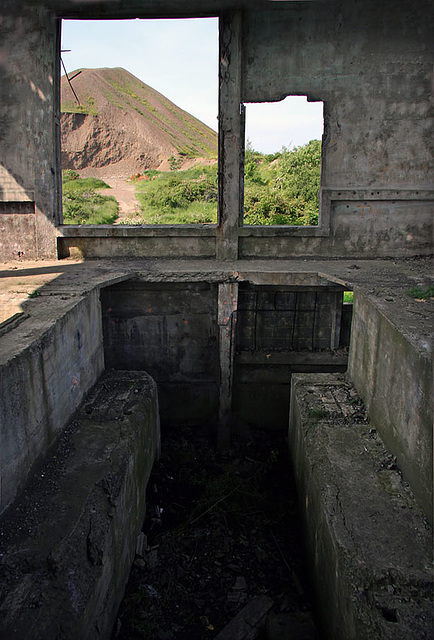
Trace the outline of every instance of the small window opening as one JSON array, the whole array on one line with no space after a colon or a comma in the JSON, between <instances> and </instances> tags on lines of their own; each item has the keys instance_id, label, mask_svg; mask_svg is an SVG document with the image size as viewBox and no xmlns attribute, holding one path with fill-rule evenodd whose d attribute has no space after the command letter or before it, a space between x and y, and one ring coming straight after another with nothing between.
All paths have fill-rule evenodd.
<instances>
[{"instance_id":1,"label":"small window opening","mask_svg":"<svg viewBox=\"0 0 434 640\"><path fill-rule=\"evenodd\" d=\"M201 19L127 20L62 20L61 124L64 224L113 224L142 225L149 224L216 223L218 195L217 172L218 150L217 123L218 101L218 18Z\"/></svg>"},{"instance_id":2,"label":"small window opening","mask_svg":"<svg viewBox=\"0 0 434 640\"><path fill-rule=\"evenodd\" d=\"M285 100L275 103L251 103L246 105L246 136L244 166L244 225L318 225L319 204L318 199L321 177L321 163L323 126L323 102L308 102L305 96L289 96Z\"/></svg>"}]
</instances>

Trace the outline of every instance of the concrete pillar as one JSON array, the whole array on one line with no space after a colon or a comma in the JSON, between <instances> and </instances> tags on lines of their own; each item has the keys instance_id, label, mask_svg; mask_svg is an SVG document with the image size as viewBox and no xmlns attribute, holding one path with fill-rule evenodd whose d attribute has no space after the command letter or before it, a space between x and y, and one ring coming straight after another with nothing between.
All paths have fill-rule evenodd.
<instances>
[{"instance_id":1,"label":"concrete pillar","mask_svg":"<svg viewBox=\"0 0 434 640\"><path fill-rule=\"evenodd\" d=\"M219 403L218 446L220 450L229 448L230 438L231 414L233 377L233 370L235 339L236 314L238 302L238 283L221 283L218 289L218 309L219 343L220 376Z\"/></svg>"},{"instance_id":2,"label":"concrete pillar","mask_svg":"<svg viewBox=\"0 0 434 640\"><path fill-rule=\"evenodd\" d=\"M244 142L242 138L242 120L240 111L241 95L241 38L242 14L240 10L226 12L222 17L220 23L220 55L219 78L219 218L217 229L217 238L216 255L218 260L234 260L238 258L238 222L240 203L240 168L241 154Z\"/></svg>"}]
</instances>

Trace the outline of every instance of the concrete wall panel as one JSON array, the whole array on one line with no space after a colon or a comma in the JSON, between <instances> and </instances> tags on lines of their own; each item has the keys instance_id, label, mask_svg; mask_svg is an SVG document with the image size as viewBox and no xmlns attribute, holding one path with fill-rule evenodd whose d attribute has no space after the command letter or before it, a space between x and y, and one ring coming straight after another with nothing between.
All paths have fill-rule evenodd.
<instances>
[{"instance_id":1,"label":"concrete wall panel","mask_svg":"<svg viewBox=\"0 0 434 640\"><path fill-rule=\"evenodd\" d=\"M42 458L82 399L84 395L103 370L102 327L98 292L94 291L55 322L48 330L11 356L3 355L0 361L0 392L1 466L1 510L7 507L22 487L34 464ZM23 335L25 343L26 327L36 319L27 319L15 332ZM2 340L9 340L7 333Z\"/></svg>"},{"instance_id":2,"label":"concrete wall panel","mask_svg":"<svg viewBox=\"0 0 434 640\"><path fill-rule=\"evenodd\" d=\"M288 3L281 11L250 11L245 15L242 101L278 100L287 95L305 94L311 99L325 101L325 123L323 184L334 187L357 186L431 186L430 159L432 155L432 111L430 82L433 58L431 43L433 13L428 2L413 3L408 0L349 2L338 0L331 2Z\"/></svg>"},{"instance_id":3,"label":"concrete wall panel","mask_svg":"<svg viewBox=\"0 0 434 640\"><path fill-rule=\"evenodd\" d=\"M355 295L348 374L365 403L372 421L391 452L396 456L398 464L430 521L433 519L433 429L432 398L432 356L429 343L422 349L421 345L413 342L410 335L398 330L391 319L387 318L369 297L356 291Z\"/></svg>"},{"instance_id":4,"label":"concrete wall panel","mask_svg":"<svg viewBox=\"0 0 434 640\"><path fill-rule=\"evenodd\" d=\"M105 289L102 294L105 360L107 368L145 370L156 380L159 390L162 421L169 420L176 423L196 423L214 419L218 401L219 366L217 312L217 286L206 283L163 283L152 284L128 282Z\"/></svg>"},{"instance_id":5,"label":"concrete wall panel","mask_svg":"<svg viewBox=\"0 0 434 640\"><path fill-rule=\"evenodd\" d=\"M33 251L26 247L25 259L56 257L54 224L59 213L56 187L60 167L56 166L56 85L56 63L57 23L53 13L42 8L30 7L12 0L4 0L0 11L0 156L2 165L0 187L0 200L7 200L9 195L5 190L12 182L17 185L22 193L18 200L34 200L41 215L37 217L36 224L41 228L27 237L27 242L33 242ZM9 224L5 240L12 246L23 242L16 224Z\"/></svg>"}]
</instances>

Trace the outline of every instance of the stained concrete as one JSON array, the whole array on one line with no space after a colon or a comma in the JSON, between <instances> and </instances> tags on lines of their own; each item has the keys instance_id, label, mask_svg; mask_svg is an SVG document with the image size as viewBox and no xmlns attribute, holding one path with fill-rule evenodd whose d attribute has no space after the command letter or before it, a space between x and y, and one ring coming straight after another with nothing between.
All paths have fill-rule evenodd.
<instances>
[{"instance_id":1,"label":"stained concrete","mask_svg":"<svg viewBox=\"0 0 434 640\"><path fill-rule=\"evenodd\" d=\"M334 640L427 639L432 638L434 620L432 604L433 591L432 532L409 487L369 419L354 388L346 382L340 374L296 374L292 380L289 444L305 527L308 555L312 569L325 636Z\"/></svg>"},{"instance_id":2,"label":"stained concrete","mask_svg":"<svg viewBox=\"0 0 434 640\"><path fill-rule=\"evenodd\" d=\"M217 315L217 284L207 282L166 282L151 283L130 280L104 289L101 295L105 359L108 368L145 370L157 381L159 389L162 424L196 424L214 421L218 410L219 380L219 353Z\"/></svg>"},{"instance_id":3,"label":"stained concrete","mask_svg":"<svg viewBox=\"0 0 434 640\"><path fill-rule=\"evenodd\" d=\"M90 393L43 464L30 478L21 497L5 514L0 524L1 553L0 558L0 637L5 640L88 639L110 637L136 548L136 538L140 532L145 515L145 494L148 477L159 448L159 422L156 384L145 372L117 372L104 374Z\"/></svg>"},{"instance_id":4,"label":"stained concrete","mask_svg":"<svg viewBox=\"0 0 434 640\"><path fill-rule=\"evenodd\" d=\"M387 446L397 458L398 464L411 484L414 493L432 524L433 520L433 439L432 356L429 341L417 340L412 333L414 323L407 325L404 331L396 326L395 317L387 315L381 305L356 293L354 319L351 336L351 344L348 374L365 403L373 425L377 428ZM433 326L432 319L426 326L428 332Z\"/></svg>"},{"instance_id":5,"label":"stained concrete","mask_svg":"<svg viewBox=\"0 0 434 640\"><path fill-rule=\"evenodd\" d=\"M219 390L232 392L232 403L223 405L236 411L240 395L236 377L245 368L238 382L256 385L259 394L266 388L274 390L285 375L278 394L269 394L265 410L273 417L283 418L289 403L289 385L294 368L310 364L326 366L327 351L281 352L267 350L234 354L234 361L224 353L230 343L220 339L221 328L226 332L224 305L229 299L226 294L235 287L271 287L306 291L310 287L327 295L331 287L355 290L356 299L364 303L355 305L353 325L363 326L363 309L376 308L402 339L396 341L394 357L400 362L400 347L410 341L414 351L429 359L433 301L420 302L407 295L408 288L417 285L425 287L432 282L432 262L427 259L410 260L342 261L236 261L232 262L127 260L42 262L6 265L0 273L0 294L12 304L11 312L19 310L23 315L0 329L0 379L5 391L2 397L1 409L3 418L0 424L2 442L14 443L13 433L22 434L19 452L13 445L2 449L5 487L9 487L3 505L4 509L23 487L29 468L38 464L50 445L62 432L76 402L80 401L101 365L102 342L100 298L107 295L106 289L134 285L138 291L148 289L159 303L158 316L164 320L164 308L167 301L175 322L177 305L173 292L183 292L177 320L182 321L184 312L196 323L194 310L206 309L209 316L222 322L219 332L220 349L214 349L219 366L232 367L235 383L224 388L217 371L214 379L217 402L223 401ZM398 583L394 573L392 580L375 583L374 596L380 605L380 630L387 624L399 629L393 621L397 604L382 589L383 582L393 590ZM427 593L425 578L413 584L413 592L408 595L407 583L399 582L396 598L420 598L421 608ZM335 448L337 459L346 465L341 476L350 489L357 480L357 465L346 463L347 448ZM12 372L28 372L27 363L37 364L32 379L45 393L26 388ZM216 336L218 322L210 322L199 343L201 367L208 357L205 336ZM79 386L70 386L72 370L69 362L83 363L83 371ZM357 330L350 348L350 358L361 357L361 331ZM398 432L406 433L405 414L415 406L411 403L396 415ZM346 620L355 614L346 600L348 594L336 600ZM323 501L322 482L318 481L312 488L311 502ZM357 384L362 391L368 381L362 375L371 376L371 368L360 368ZM147 321L146 296L135 304L139 313ZM359 565L352 569L357 583L368 575ZM413 569L405 563L398 573L413 579ZM412 514L421 512L406 507L400 513L412 522ZM330 352L330 359L342 367L345 363L336 352ZM387 452L387 461L398 455L392 441ZM391 541L399 539L400 527L389 529ZM394 506L395 486L387 473L378 476L391 484ZM374 364L374 376L381 375L380 358ZM414 546L418 563L426 551ZM252 392L248 396L253 419L258 412L251 402ZM27 467L15 461L18 454L25 457ZM38 294L23 301L23 296L32 292L32 286ZM302 473L310 473L310 463L303 463ZM95 354L94 364L89 368L87 359ZM412 477L404 471L404 480L413 483ZM403 403L407 402L406 390L401 388ZM217 311L220 287L222 308ZM81 349L75 343L79 330ZM300 452L296 459L306 460L305 454ZM430 514L426 512L418 517L420 522ZM229 316L237 306L231 301ZM12 411L8 404L12 400L17 410ZM390 516L392 522L398 517L394 511ZM145 351L139 351L134 357L141 358ZM249 366L255 375L249 380ZM29 419L32 426L31 432L26 429ZM430 384L429 370L424 383ZM372 319L379 318L379 314L372 312ZM419 472L417 456L413 462ZM158 354L154 354L155 363L159 363ZM341 584L341 572L336 587ZM368 600L372 592L367 588ZM134 296L128 303L134 305Z\"/></svg>"},{"instance_id":6,"label":"stained concrete","mask_svg":"<svg viewBox=\"0 0 434 640\"><path fill-rule=\"evenodd\" d=\"M94 383L104 369L101 314L98 291L93 291L84 297L75 295L47 297L44 305L35 305L31 313L4 335L0 349L0 396L3 400L0 405L1 444L0 453L1 485L1 512L16 497L36 461L42 460L47 450L61 432L66 422L80 403L84 395Z\"/></svg>"},{"instance_id":7,"label":"stained concrete","mask_svg":"<svg viewBox=\"0 0 434 640\"><path fill-rule=\"evenodd\" d=\"M35 214L0 214L0 260L50 258L63 257L79 252L87 258L133 257L180 258L223 260L250 259L283 259L309 256L366 258L429 255L432 250L432 208L434 200L430 162L433 154L431 87L433 10L428 0L345 1L341 0L298 2L191 0L180 5L174 0L82 3L65 0L35 0L17 3L5 0L1 8L3 53L0 71L2 136L0 140L0 200L34 203ZM59 113L59 22L62 17L95 18L131 17L195 17L216 14L220 19L219 86L219 225L127 228L62 226L60 172ZM308 99L325 103L319 226L262 228L242 226L244 119L242 102L279 100L288 95L307 95Z\"/></svg>"}]
</instances>

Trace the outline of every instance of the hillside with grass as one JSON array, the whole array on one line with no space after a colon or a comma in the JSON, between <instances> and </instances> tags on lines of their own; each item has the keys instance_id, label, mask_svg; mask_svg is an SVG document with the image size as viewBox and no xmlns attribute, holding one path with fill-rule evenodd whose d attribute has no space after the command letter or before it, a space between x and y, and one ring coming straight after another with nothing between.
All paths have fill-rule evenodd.
<instances>
[{"instance_id":1,"label":"hillside with grass","mask_svg":"<svg viewBox=\"0 0 434 640\"><path fill-rule=\"evenodd\" d=\"M175 164L178 169L190 165L199 157L204 164L217 161L217 133L128 72L120 68L84 69L69 73L74 93L64 75L61 80L61 109L62 169L79 170L81 175L103 175L107 170L111 174L125 177L148 170L168 170Z\"/></svg>"}]
</instances>

